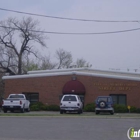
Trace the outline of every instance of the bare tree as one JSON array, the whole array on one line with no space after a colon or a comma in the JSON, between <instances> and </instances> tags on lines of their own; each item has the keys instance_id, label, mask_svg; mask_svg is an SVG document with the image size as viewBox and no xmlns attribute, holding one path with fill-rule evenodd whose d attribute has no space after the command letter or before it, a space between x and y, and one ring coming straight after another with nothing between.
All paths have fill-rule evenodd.
<instances>
[{"instance_id":1,"label":"bare tree","mask_svg":"<svg viewBox=\"0 0 140 140\"><path fill-rule=\"evenodd\" d=\"M29 71L35 70L39 70L40 68L39 69L39 65L38 61L36 61L32 59L28 59L28 60L22 62L22 67L23 73L27 73Z\"/></svg>"},{"instance_id":2,"label":"bare tree","mask_svg":"<svg viewBox=\"0 0 140 140\"><path fill-rule=\"evenodd\" d=\"M45 70L49 69L50 70L56 68L56 67L58 64L51 61L50 55L48 56L40 56L40 58L38 59L34 59L27 57L29 56L24 57L22 64L22 69L24 73L27 73L27 71L38 70Z\"/></svg>"},{"instance_id":3,"label":"bare tree","mask_svg":"<svg viewBox=\"0 0 140 140\"><path fill-rule=\"evenodd\" d=\"M86 59L80 58L82 59L77 59L76 64L77 69L78 68L83 67L91 67L93 65L89 64L90 63L85 60Z\"/></svg>"},{"instance_id":4,"label":"bare tree","mask_svg":"<svg viewBox=\"0 0 140 140\"><path fill-rule=\"evenodd\" d=\"M69 68L72 63L72 57L71 53L66 51L62 49L58 49L56 52L56 58L57 58L59 62L58 63L58 68L57 66L58 69L65 68Z\"/></svg>"},{"instance_id":5,"label":"bare tree","mask_svg":"<svg viewBox=\"0 0 140 140\"><path fill-rule=\"evenodd\" d=\"M3 68L1 69L6 71L5 72L9 69L11 69L14 73L16 70L14 69L17 69L17 65L14 65L17 63L16 59L16 55L15 57L13 50L9 48L4 47L0 47L0 68Z\"/></svg>"},{"instance_id":6,"label":"bare tree","mask_svg":"<svg viewBox=\"0 0 140 140\"><path fill-rule=\"evenodd\" d=\"M18 20L15 18L8 18L7 20L3 21L0 22L0 51L0 65L1 67L10 68L16 71L17 74L22 74L22 59L25 55L28 56L32 54L33 56L38 57L38 50L36 49L34 44L46 47L45 41L46 37L45 35L40 32L35 32L35 30L40 31L39 27L38 29L39 22L35 20L34 20L30 17L26 18L21 19L23 20Z\"/></svg>"},{"instance_id":7,"label":"bare tree","mask_svg":"<svg viewBox=\"0 0 140 140\"><path fill-rule=\"evenodd\" d=\"M40 68L42 70L50 69L48 70L53 69L57 66L57 63L52 62L50 58L50 56L44 56L46 57L42 57L42 62Z\"/></svg>"}]
</instances>

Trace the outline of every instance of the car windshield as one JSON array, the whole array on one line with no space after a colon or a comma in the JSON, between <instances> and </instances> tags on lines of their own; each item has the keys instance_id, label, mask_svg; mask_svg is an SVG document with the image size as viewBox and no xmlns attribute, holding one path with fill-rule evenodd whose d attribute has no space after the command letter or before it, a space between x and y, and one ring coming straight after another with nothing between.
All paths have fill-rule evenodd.
<instances>
[{"instance_id":1,"label":"car windshield","mask_svg":"<svg viewBox=\"0 0 140 140\"><path fill-rule=\"evenodd\" d=\"M63 99L63 101L77 101L75 96L65 96Z\"/></svg>"},{"instance_id":2,"label":"car windshield","mask_svg":"<svg viewBox=\"0 0 140 140\"><path fill-rule=\"evenodd\" d=\"M24 98L24 96L22 95L12 95L8 98Z\"/></svg>"},{"instance_id":3,"label":"car windshield","mask_svg":"<svg viewBox=\"0 0 140 140\"><path fill-rule=\"evenodd\" d=\"M97 101L100 102L100 101L111 102L111 99L108 97L100 97L100 99L99 97Z\"/></svg>"}]
</instances>

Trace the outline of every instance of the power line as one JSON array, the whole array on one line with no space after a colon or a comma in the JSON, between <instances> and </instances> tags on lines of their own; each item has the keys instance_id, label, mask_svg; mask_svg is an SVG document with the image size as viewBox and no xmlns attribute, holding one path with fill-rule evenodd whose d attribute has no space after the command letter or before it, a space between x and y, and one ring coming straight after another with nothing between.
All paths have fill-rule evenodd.
<instances>
[{"instance_id":1,"label":"power line","mask_svg":"<svg viewBox=\"0 0 140 140\"><path fill-rule=\"evenodd\" d=\"M88 22L131 22L136 23L140 22L140 20L98 20L94 19L96 20L92 19L86 19L72 18L62 17L54 16L44 15L32 13L19 11L15 10L8 9L2 8L0 8L0 10L5 11L13 12L16 13L29 15L42 17L49 18L57 19L64 20L80 21L81 21L85 22L83 21Z\"/></svg>"},{"instance_id":2,"label":"power line","mask_svg":"<svg viewBox=\"0 0 140 140\"><path fill-rule=\"evenodd\" d=\"M47 31L32 30L30 30L28 31L43 33L49 34L53 34L64 35L62 34L69 35L94 35L107 34L111 34L122 33L136 31L140 30L140 28L133 28L135 29L130 29L124 30L114 31L100 32L95 32L83 33L69 32L61 32ZM3 28L8 28L16 30L20 30L21 29L11 27L1 26L0 27Z\"/></svg>"}]
</instances>

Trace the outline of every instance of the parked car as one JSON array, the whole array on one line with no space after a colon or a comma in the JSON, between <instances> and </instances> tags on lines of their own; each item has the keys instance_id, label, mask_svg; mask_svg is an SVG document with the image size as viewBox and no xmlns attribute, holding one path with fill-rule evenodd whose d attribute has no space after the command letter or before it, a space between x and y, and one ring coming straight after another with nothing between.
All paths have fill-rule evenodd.
<instances>
[{"instance_id":1,"label":"parked car","mask_svg":"<svg viewBox=\"0 0 140 140\"><path fill-rule=\"evenodd\" d=\"M98 96L95 102L96 102L95 113L98 114L101 112L108 112L113 115L114 114L113 101L111 96Z\"/></svg>"},{"instance_id":2,"label":"parked car","mask_svg":"<svg viewBox=\"0 0 140 140\"><path fill-rule=\"evenodd\" d=\"M23 94L10 94L8 98L5 100L4 101L3 99L2 108L4 112L4 113L8 113L6 112L9 111L14 112L16 110L20 110L23 114L24 112L25 111L30 111L30 107L28 106L30 106L30 102L27 100L26 99L25 95Z\"/></svg>"},{"instance_id":3,"label":"parked car","mask_svg":"<svg viewBox=\"0 0 140 140\"><path fill-rule=\"evenodd\" d=\"M79 96L78 95L70 94L66 94L68 95L63 95L63 96L60 102L60 114L66 113L67 111L72 112L78 112L76 113L80 114L84 111L82 110L83 108L83 104Z\"/></svg>"}]
</instances>

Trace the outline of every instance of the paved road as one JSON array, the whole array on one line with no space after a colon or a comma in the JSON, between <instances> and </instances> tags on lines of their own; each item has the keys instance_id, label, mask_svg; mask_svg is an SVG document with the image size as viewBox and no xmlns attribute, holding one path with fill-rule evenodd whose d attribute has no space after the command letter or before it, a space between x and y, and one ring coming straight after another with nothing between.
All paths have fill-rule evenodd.
<instances>
[{"instance_id":1,"label":"paved road","mask_svg":"<svg viewBox=\"0 0 140 140\"><path fill-rule=\"evenodd\" d=\"M135 118L129 119L118 118L110 119L101 118L83 117L77 117L73 116L69 117L64 116L62 117L58 116L54 117L47 116L43 117L0 117L0 140L128 140L127 136L126 136L128 128L133 127L140 128L140 119L133 119Z\"/></svg>"}]
</instances>

